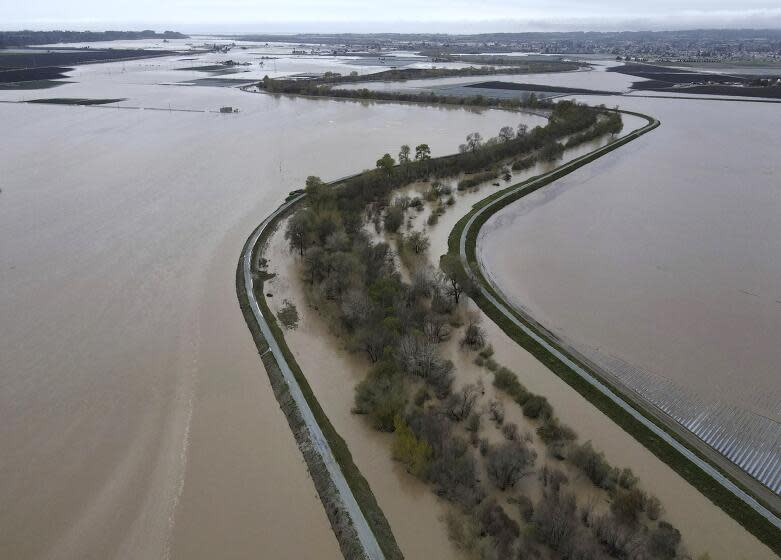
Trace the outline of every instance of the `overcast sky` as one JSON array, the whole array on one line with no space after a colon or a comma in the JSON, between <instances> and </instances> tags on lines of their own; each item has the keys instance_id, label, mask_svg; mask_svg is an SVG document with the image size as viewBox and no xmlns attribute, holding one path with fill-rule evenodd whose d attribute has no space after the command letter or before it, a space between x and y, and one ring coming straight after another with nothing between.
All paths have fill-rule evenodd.
<instances>
[{"instance_id":1,"label":"overcast sky","mask_svg":"<svg viewBox=\"0 0 781 560\"><path fill-rule=\"evenodd\" d=\"M207 31L337 31L462 32L558 30L675 29L698 27L734 27L781 28L781 0L657 0L642 2L630 0L385 0L32 0L0 0L0 27L7 29L112 29L165 28L188 32Z\"/></svg>"}]
</instances>

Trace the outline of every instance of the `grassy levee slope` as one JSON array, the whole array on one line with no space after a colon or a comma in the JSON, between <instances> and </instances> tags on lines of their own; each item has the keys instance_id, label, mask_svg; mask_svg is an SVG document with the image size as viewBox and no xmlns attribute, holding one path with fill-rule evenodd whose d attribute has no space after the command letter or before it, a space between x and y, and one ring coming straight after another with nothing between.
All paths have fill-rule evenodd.
<instances>
[{"instance_id":1,"label":"grassy levee slope","mask_svg":"<svg viewBox=\"0 0 781 560\"><path fill-rule=\"evenodd\" d=\"M285 341L284 335L266 301L262 282L257 281L254 290L256 300L286 360L334 455L347 482L387 560L399 560L403 558L390 526L375 498L368 483L354 462L346 442L339 435L322 409L306 378ZM292 204L285 212L281 213L267 225L263 233L254 247L245 247L238 264L236 280L239 303L272 385L276 397L304 454L316 487L346 558L356 557L358 545L350 535L340 534L344 520L336 519L340 514L337 505L331 501L326 480L328 476L324 469L305 452L306 443L298 440L304 424L294 406L279 372L279 368L255 320L247 299L242 266L243 256L247 250L252 250L252 262L255 263L269 237L280 221L296 208L298 204Z\"/></svg>"},{"instance_id":2,"label":"grassy levee slope","mask_svg":"<svg viewBox=\"0 0 781 560\"><path fill-rule=\"evenodd\" d=\"M477 290L471 296L477 305L510 337L663 461L777 554L781 555L781 533L776 526L635 418L587 381L520 328ZM474 205L472 210L457 223L448 238L448 253L460 256L462 236L466 227L465 250L467 271L480 286L512 313L514 317L566 357L577 364L652 422L768 509L772 510L736 479L658 419L649 409L649 405L627 395L593 368L567 351L544 329L530 318L521 314L504 300L482 273L476 257L477 236L482 225L499 210L652 130L661 124L658 120L642 114L622 111L648 120L648 124L606 146L579 158L546 175L537 176L493 194ZM475 214L490 203L491 207L472 219Z\"/></svg>"}]
</instances>

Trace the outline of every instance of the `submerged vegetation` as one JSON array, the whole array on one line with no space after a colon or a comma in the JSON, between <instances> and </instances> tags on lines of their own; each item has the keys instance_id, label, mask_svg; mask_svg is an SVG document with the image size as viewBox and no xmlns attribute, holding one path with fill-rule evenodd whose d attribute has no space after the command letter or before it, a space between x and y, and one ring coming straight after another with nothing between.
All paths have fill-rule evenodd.
<instances>
[{"instance_id":1,"label":"submerged vegetation","mask_svg":"<svg viewBox=\"0 0 781 560\"><path fill-rule=\"evenodd\" d=\"M422 232L400 233L410 214L423 206L421 198L393 197L393 190L419 180L475 174L461 189L472 188L499 175L497 168L516 159L543 158L549 146L580 142L622 129L620 114L563 101L552 107L549 125L531 130L502 129L499 137L485 141L477 134L470 135L458 155L432 159L427 146L400 150L398 166L390 153L378 159L376 168L345 181L335 190L313 176L306 181L306 204L289 219L284 237L301 260L302 279L310 299L324 317L342 333L349 349L364 356L371 365L368 374L356 387L353 412L365 415L377 430L394 433L391 456L455 507L445 520L453 543L477 558L535 558L547 555L562 558L630 558L671 559L679 557L680 532L660 519L660 502L642 490L631 470L612 467L589 442L579 444L575 431L560 422L547 398L528 391L513 372L497 363L476 315L465 311L464 301L475 289L454 255L443 256L438 270L409 266L409 280L404 280L395 258L427 253L428 241ZM542 467L530 431L521 436L518 426L505 420L504 406L496 398L484 403L486 390L481 381L456 387L453 363L444 357L441 348L458 330L461 352L475 352L474 362L492 372L495 389L511 397L548 451ZM609 507L596 507L594 503L579 503L566 473L579 473L610 501ZM423 198L434 205L453 192L436 180ZM536 476L543 491L534 499L521 489L521 481ZM374 240L371 228L395 239L396 252L390 242ZM487 434L498 430L499 442Z\"/></svg>"}]
</instances>

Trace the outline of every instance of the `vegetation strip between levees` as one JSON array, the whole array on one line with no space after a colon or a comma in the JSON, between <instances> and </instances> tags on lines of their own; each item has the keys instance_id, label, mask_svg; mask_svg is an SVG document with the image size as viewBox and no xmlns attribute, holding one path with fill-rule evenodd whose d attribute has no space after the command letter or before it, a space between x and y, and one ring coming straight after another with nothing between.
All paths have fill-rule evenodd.
<instances>
[{"instance_id":1,"label":"vegetation strip between levees","mask_svg":"<svg viewBox=\"0 0 781 560\"><path fill-rule=\"evenodd\" d=\"M534 331L533 322L499 304L500 299L473 262L477 231L492 212L483 212L484 207L494 211L602 156L659 126L659 121L645 115L628 111L621 112L646 119L648 124L610 144L587 154L542 176L535 177L497 193L476 204L474 210L459 221L449 237L449 252L464 260L480 283L480 294L475 298L477 303L504 331L639 441L673 468L711 500L777 553L781 550L778 518L763 505L742 489L740 484L711 464L669 427L665 427L647 411L640 412L626 403L626 397L612 386L588 374L582 375L587 369L539 333ZM289 359L294 366L300 382L306 387L311 403L322 412L303 375L291 355ZM294 198L280 210L288 210L305 197L295 193ZM367 484L366 489L384 524L388 526ZM284 338L277 327L275 331L286 355L291 354L284 344ZM344 446L344 443L334 431L333 436ZM365 484L365 480L356 470L357 477ZM395 546L389 526L388 535ZM264 304L262 291L258 298ZM266 307L267 316L272 316Z\"/></svg>"},{"instance_id":2,"label":"vegetation strip between levees","mask_svg":"<svg viewBox=\"0 0 781 560\"><path fill-rule=\"evenodd\" d=\"M299 442L318 490L344 554L346 558L403 559L389 526L368 485L353 462L347 446L331 425L318 403L288 348L262 295L257 297L253 275L253 263L260 246L276 224L305 195L299 195L287 201L261 224L246 243L237 272L237 291L244 314L257 345L273 385L275 376L280 374L296 408L292 411L282 395L275 393L294 431L295 416L299 417L308 432L308 441ZM321 486L323 482L319 466L312 463L304 448L305 444L313 448L321 459L331 486L338 496L350 519L354 535L344 534L334 511L338 505L329 504ZM355 539L359 542L360 551L355 551ZM259 285L262 291L262 280Z\"/></svg>"},{"instance_id":3,"label":"vegetation strip between levees","mask_svg":"<svg viewBox=\"0 0 781 560\"><path fill-rule=\"evenodd\" d=\"M548 338L536 331L531 322L503 300L483 275L476 258L476 243L478 230L490 216L508 204L562 177L659 126L659 121L644 114L624 112L647 119L649 124L604 147L595 150L544 175L533 178L488 197L475 205L474 209L457 223L449 237L449 252L459 256L468 273L475 279L480 291L479 297L475 298L476 304L510 336L544 363L548 368L561 377L647 447L778 554L781 550L781 520L729 477L651 419L628 403L624 395L591 373Z\"/></svg>"}]
</instances>

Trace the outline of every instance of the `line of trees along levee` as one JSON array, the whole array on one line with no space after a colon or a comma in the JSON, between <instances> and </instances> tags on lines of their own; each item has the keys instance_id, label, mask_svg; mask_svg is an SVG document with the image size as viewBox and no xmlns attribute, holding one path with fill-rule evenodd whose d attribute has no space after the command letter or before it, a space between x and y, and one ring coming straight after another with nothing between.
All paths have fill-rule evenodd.
<instances>
[{"instance_id":1,"label":"line of trees along levee","mask_svg":"<svg viewBox=\"0 0 781 560\"><path fill-rule=\"evenodd\" d=\"M358 75L356 71L347 76L327 71L322 77L307 79L274 79L266 76L254 86L269 93L343 98L350 99L367 99L409 102L419 102L481 107L497 107L507 109L517 109L523 107L538 108L551 108L553 103L541 100L533 93L526 99L512 98L502 99L480 95L469 96L449 95L441 95L434 93L408 93L388 91L377 91L366 88L352 89L340 89L332 87L341 84L384 81L403 81L411 79L480 76L501 74L505 75L544 72L570 71L578 67L567 63L536 63L532 62L523 66L505 67L471 67L456 69L446 68L390 70L366 75Z\"/></svg>"},{"instance_id":2,"label":"line of trees along levee","mask_svg":"<svg viewBox=\"0 0 781 560\"><path fill-rule=\"evenodd\" d=\"M155 39L181 39L188 38L188 36L175 31L166 31L159 33L152 30L134 31L104 31L100 32L84 31L66 31L62 30L40 31L24 30L20 31L0 31L0 48L61 43L86 42L96 42L120 40Z\"/></svg>"},{"instance_id":3,"label":"line of trees along levee","mask_svg":"<svg viewBox=\"0 0 781 560\"><path fill-rule=\"evenodd\" d=\"M559 421L546 397L528 392L513 372L497 363L477 318L464 310L464 301L475 289L455 256L443 256L437 273L423 267L412 270L409 282L402 280L391 245L383 241L374 241L367 228L396 234L398 253L426 253L429 242L421 232L398 233L408 214L420 210L425 203L421 198L393 197L393 190L419 180L451 177L462 173L498 176L510 163L542 157L543 150L567 137L573 143L592 138L593 130L614 134L622 129L620 114L563 101L552 107L550 124L530 130L503 128L498 137L486 141L472 133L458 155L431 160L429 146L401 147L398 166L390 153L379 158L375 169L348 180L334 190L315 177L307 179L305 204L290 218L284 235L302 262L302 282L319 312L342 332L350 350L363 354L371 365L366 376L355 388L354 412L365 415L375 429L394 433L391 454L414 476L429 484L432 490L455 506L445 519L450 539L472 557L486 559L555 557L585 560L609 558L668 559L679 558L681 534L663 519L660 502L641 488L631 470L614 468L589 442L580 443L574 430ZM457 335L464 352L473 352L475 363L492 373L494 386L516 402L546 448L551 464L542 464L528 434L522 435L517 425L505 421L504 405L495 400L482 404L486 387L471 383L454 390L454 364L441 356L440 344ZM611 504L606 508L595 508L594 502L580 503L565 471L582 473ZM519 491L519 481L535 474L543 491L535 499ZM440 205L449 192L436 180L424 200ZM489 428L501 431L500 441L492 443L484 435Z\"/></svg>"}]
</instances>

